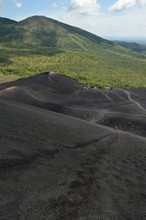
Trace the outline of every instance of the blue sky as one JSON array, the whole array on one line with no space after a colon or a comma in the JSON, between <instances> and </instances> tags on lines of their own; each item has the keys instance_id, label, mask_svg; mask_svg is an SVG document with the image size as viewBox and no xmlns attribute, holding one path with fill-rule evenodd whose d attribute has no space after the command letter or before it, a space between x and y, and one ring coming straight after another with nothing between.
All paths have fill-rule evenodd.
<instances>
[{"instance_id":1,"label":"blue sky","mask_svg":"<svg viewBox=\"0 0 146 220\"><path fill-rule=\"evenodd\" d=\"M82 28L96 34L100 36L119 36L146 37L146 0L0 0L0 17L5 17L13 19L18 21L30 16L37 15L42 15L53 18L60 21Z\"/></svg>"}]
</instances>

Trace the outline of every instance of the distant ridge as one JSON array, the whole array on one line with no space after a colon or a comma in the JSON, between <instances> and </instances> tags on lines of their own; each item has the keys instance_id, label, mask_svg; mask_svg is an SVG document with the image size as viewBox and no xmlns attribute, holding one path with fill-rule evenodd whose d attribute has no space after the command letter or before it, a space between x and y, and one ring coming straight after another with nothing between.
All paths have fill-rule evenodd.
<instances>
[{"instance_id":1,"label":"distant ridge","mask_svg":"<svg viewBox=\"0 0 146 220\"><path fill-rule=\"evenodd\" d=\"M96 49L100 47L110 47L114 44L112 42L95 35L79 28L71 26L47 17L41 16L33 16L18 22L8 19L0 18L0 42L12 45L17 45L40 46L54 47L78 49L90 50ZM5 24L5 29L3 29L3 24Z\"/></svg>"},{"instance_id":2,"label":"distant ridge","mask_svg":"<svg viewBox=\"0 0 146 220\"><path fill-rule=\"evenodd\" d=\"M11 24L18 23L16 21L6 18L0 17L0 25L4 24L8 24L6 25Z\"/></svg>"},{"instance_id":3,"label":"distant ridge","mask_svg":"<svg viewBox=\"0 0 146 220\"><path fill-rule=\"evenodd\" d=\"M127 49L130 49L131 51L138 52L145 52L146 54L146 45L145 44L141 44L134 42L120 41L114 41L115 43Z\"/></svg>"}]
</instances>

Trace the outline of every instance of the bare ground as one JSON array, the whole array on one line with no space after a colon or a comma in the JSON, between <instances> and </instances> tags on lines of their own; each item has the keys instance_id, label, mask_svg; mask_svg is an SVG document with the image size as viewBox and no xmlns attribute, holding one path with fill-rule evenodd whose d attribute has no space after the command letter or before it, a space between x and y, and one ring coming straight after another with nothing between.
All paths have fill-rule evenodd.
<instances>
[{"instance_id":1,"label":"bare ground","mask_svg":"<svg viewBox=\"0 0 146 220\"><path fill-rule=\"evenodd\" d=\"M146 106L146 89L132 90L118 90L106 92L96 89L87 88L76 84L74 81L65 77L46 73L34 77L0 85L0 201L0 220L10 220L78 220L146 220L146 214L146 118L146 114L145 110Z\"/></svg>"}]
</instances>

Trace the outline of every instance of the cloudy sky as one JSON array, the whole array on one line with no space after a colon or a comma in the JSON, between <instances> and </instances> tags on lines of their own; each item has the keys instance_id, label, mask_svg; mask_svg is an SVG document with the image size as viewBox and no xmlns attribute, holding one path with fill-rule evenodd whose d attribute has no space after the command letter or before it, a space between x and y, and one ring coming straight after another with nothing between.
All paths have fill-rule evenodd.
<instances>
[{"instance_id":1,"label":"cloudy sky","mask_svg":"<svg viewBox=\"0 0 146 220\"><path fill-rule=\"evenodd\" d=\"M53 18L60 21L76 26L80 27L87 30L100 36L135 36L146 37L146 0L0 0L0 17L5 17L10 18L16 20L21 20L27 17L34 15L42 15Z\"/></svg>"}]
</instances>

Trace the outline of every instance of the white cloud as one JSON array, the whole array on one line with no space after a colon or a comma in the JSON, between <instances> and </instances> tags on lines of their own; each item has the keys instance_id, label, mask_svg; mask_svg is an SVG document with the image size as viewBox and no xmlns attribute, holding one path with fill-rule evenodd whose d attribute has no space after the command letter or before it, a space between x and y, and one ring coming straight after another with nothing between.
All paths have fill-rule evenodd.
<instances>
[{"instance_id":1,"label":"white cloud","mask_svg":"<svg viewBox=\"0 0 146 220\"><path fill-rule=\"evenodd\" d=\"M54 2L52 5L53 8L57 8L58 6L57 2Z\"/></svg>"},{"instance_id":2,"label":"white cloud","mask_svg":"<svg viewBox=\"0 0 146 220\"><path fill-rule=\"evenodd\" d=\"M105 14L101 13L100 12L100 16L94 15L89 18L88 16L83 16L77 12L75 10L69 13L68 11L60 11L58 14L54 12L53 11L49 13L46 11L45 16L50 17L60 21L74 26L79 27L95 34L99 36L128 36L135 37L133 36L140 37L146 37L146 26L145 22L146 18L146 6L141 9L139 7L135 7L131 10L127 12L129 13L120 13L115 19L115 15L112 13Z\"/></svg>"},{"instance_id":3,"label":"white cloud","mask_svg":"<svg viewBox=\"0 0 146 220\"><path fill-rule=\"evenodd\" d=\"M146 0L139 0L140 4L143 6L145 6L146 4Z\"/></svg>"},{"instance_id":4,"label":"white cloud","mask_svg":"<svg viewBox=\"0 0 146 220\"><path fill-rule=\"evenodd\" d=\"M22 8L22 3L20 2L15 2L15 6L18 8Z\"/></svg>"},{"instance_id":5,"label":"white cloud","mask_svg":"<svg viewBox=\"0 0 146 220\"><path fill-rule=\"evenodd\" d=\"M99 14L100 6L100 4L95 0L71 0L71 5L69 10L76 10L81 14L91 15L95 15Z\"/></svg>"},{"instance_id":6,"label":"white cloud","mask_svg":"<svg viewBox=\"0 0 146 220\"><path fill-rule=\"evenodd\" d=\"M109 11L121 11L128 8L134 7L136 4L136 0L117 0L114 4L109 7ZM144 0L139 0L144 2L146 1Z\"/></svg>"}]
</instances>

